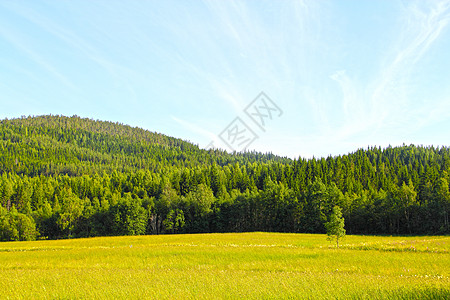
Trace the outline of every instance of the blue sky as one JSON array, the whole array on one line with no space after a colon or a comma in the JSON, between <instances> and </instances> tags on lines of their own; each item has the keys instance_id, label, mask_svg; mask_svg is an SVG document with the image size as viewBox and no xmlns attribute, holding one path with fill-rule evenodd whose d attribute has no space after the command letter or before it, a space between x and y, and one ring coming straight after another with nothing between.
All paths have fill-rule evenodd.
<instances>
[{"instance_id":1,"label":"blue sky","mask_svg":"<svg viewBox=\"0 0 450 300\"><path fill-rule=\"evenodd\" d=\"M14 1L0 0L0 118L47 114L73 115L124 123L188 140L206 148L212 140L216 147L227 148L220 136L238 116L258 137L247 148L296 158L344 154L374 145L383 147L402 144L449 145L450 123L450 1L397 1L393 0L365 1L223 1L55 1ZM267 120L262 130L243 110L263 91L281 111Z\"/></svg>"}]
</instances>

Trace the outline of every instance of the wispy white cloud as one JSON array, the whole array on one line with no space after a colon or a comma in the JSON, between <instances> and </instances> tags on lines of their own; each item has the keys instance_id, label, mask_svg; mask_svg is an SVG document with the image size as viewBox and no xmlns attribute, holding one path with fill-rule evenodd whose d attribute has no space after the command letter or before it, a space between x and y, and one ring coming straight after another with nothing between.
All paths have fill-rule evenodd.
<instances>
[{"instance_id":1,"label":"wispy white cloud","mask_svg":"<svg viewBox=\"0 0 450 300\"><path fill-rule=\"evenodd\" d=\"M32 46L22 37L21 33L13 30L9 30L4 27L0 27L0 37L2 37L32 61L38 65L44 70L49 73L55 78L67 87L72 90L76 90L76 86L55 66L39 52L34 50Z\"/></svg>"},{"instance_id":2,"label":"wispy white cloud","mask_svg":"<svg viewBox=\"0 0 450 300\"><path fill-rule=\"evenodd\" d=\"M403 118L408 116L395 114L401 107L407 105L408 89L407 81L414 69L414 67L427 52L431 46L438 38L450 20L450 1L443 1L441 2L426 2L432 6L427 8L428 12L423 9L419 9L418 2L412 3L405 7L403 19L403 26L398 38L399 45L393 45L394 53L391 59L387 61L385 68L379 74L371 94L371 108L372 114L370 119L374 122L378 123L379 128L388 116L401 117ZM388 111L388 114L382 112Z\"/></svg>"},{"instance_id":3,"label":"wispy white cloud","mask_svg":"<svg viewBox=\"0 0 450 300\"><path fill-rule=\"evenodd\" d=\"M390 141L390 134L399 139L401 133L424 128L449 117L449 102L444 92L433 95L433 104L418 100L414 91L426 86L417 83L418 71L448 31L450 19L450 1L419 2L415 1L376 4L384 9L372 11L366 17L380 13L376 18L384 18L385 9L403 7L388 16L393 23L385 27L379 22L380 28L354 16L357 9L363 10L372 4L356 4L352 9L339 2L315 1L231 1L209 0L201 2L189 3L178 1L168 5L161 2L136 2L124 4L104 2L56 5L55 11L70 11L71 18L65 20L44 10L40 5L27 6L11 2L0 4L8 9L21 24L13 30L0 26L0 35L28 58L70 89L74 89L79 64L86 63L87 69L105 77L102 88L108 90L117 103L133 100L155 113L147 119L165 118L179 124L181 135L187 136L191 133L203 140L215 140L219 132L209 132L225 126L236 116L242 116L242 111L262 89L286 112L276 128L283 132L255 142L256 149L268 149L272 143L290 153L329 154L373 142ZM47 47L33 48L22 24L30 22L50 41L50 46L59 45L75 61L67 65L42 52ZM379 37L374 43L381 42L384 49L366 54L358 46L372 37L372 32ZM355 38L358 24L368 29L367 35L360 40ZM88 73L86 77L95 82L94 75ZM99 11L105 12L101 18L95 18ZM96 82L88 88L98 89ZM136 112L130 107L129 116ZM126 105L118 105L118 112ZM372 45L363 45L367 50ZM370 59L370 70L366 68Z\"/></svg>"},{"instance_id":4,"label":"wispy white cloud","mask_svg":"<svg viewBox=\"0 0 450 300\"><path fill-rule=\"evenodd\" d=\"M252 2L240 1L204 1L205 5L215 21L214 25L216 36L211 36L209 42L201 45L214 59L213 63L221 70L225 70L226 77L217 73L214 68L201 69L196 71L214 91L216 97L230 104L237 116L261 89L270 94L284 95L278 100L288 102L295 101L294 97L295 91L300 86L306 86L305 82L311 69L307 64L309 59L305 49L312 44L312 40L316 38L313 32L311 22L317 22L321 19L316 17L315 11L318 7L312 2L301 1L264 3L262 11L256 9ZM306 87L307 95L301 101L307 101L316 113L316 117L326 123L326 119L321 108L324 104L316 100L314 93ZM224 45L222 49L215 46ZM204 23L198 27L205 27Z\"/></svg>"},{"instance_id":5,"label":"wispy white cloud","mask_svg":"<svg viewBox=\"0 0 450 300\"><path fill-rule=\"evenodd\" d=\"M345 118L344 124L327 133L324 139L331 138L336 141L347 138L354 137L361 133L370 136L378 132L411 126L424 125L437 118L437 114L447 114L445 110L433 110L423 122L416 123L413 111L416 104L409 98L414 96L410 90L409 80L416 65L427 53L435 41L440 37L450 20L450 8L449 1L437 2L426 2L432 7L419 8L417 3L408 3L404 9L402 19L403 23L398 34L398 43L392 46L392 54L385 58L379 58L383 66L380 72L366 85L349 77L344 70L338 71L330 77L340 85L342 92L342 108ZM425 110L429 112L429 107Z\"/></svg>"},{"instance_id":6,"label":"wispy white cloud","mask_svg":"<svg viewBox=\"0 0 450 300\"><path fill-rule=\"evenodd\" d=\"M193 122L187 121L178 117L172 115L171 118L173 120L179 124L183 127L194 133L203 137L207 139L206 140L214 142L215 145L220 145L221 143L218 138L217 134L214 133L200 126Z\"/></svg>"},{"instance_id":7,"label":"wispy white cloud","mask_svg":"<svg viewBox=\"0 0 450 300\"><path fill-rule=\"evenodd\" d=\"M56 21L37 11L19 3L10 3L6 6L4 2L5 7L20 16L31 22L40 28L46 33L55 37L67 45L69 49L73 49L84 56L84 58L95 63L108 74L115 81L114 85L124 87L129 93L128 101L132 101L136 99L136 92L130 80L137 77L135 71L128 67L109 59L107 54L98 47L94 45L85 38L83 38L73 30L61 25ZM45 55L33 50L33 45L27 44L24 40L20 40L15 36L21 36L21 32L15 32L13 35L11 30L3 30L2 33L12 43L23 52L28 54L30 58L40 65L69 87L73 89L77 89L76 85L70 80L70 76L67 76L62 69L55 66L50 59L45 59ZM96 40L97 46L99 41Z\"/></svg>"}]
</instances>

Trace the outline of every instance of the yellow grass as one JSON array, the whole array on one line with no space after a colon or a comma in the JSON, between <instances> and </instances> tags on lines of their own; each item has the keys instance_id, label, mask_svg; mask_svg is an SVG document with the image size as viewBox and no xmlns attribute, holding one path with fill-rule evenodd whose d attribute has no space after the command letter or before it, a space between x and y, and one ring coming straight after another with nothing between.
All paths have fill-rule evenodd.
<instances>
[{"instance_id":1,"label":"yellow grass","mask_svg":"<svg viewBox=\"0 0 450 300\"><path fill-rule=\"evenodd\" d=\"M278 298L291 299L295 298L324 299L368 298L435 299L450 297L450 237L396 237L348 236L343 240L341 249L336 249L321 235L265 233L243 233L239 234L214 234L114 237L68 240L0 243L0 299L6 299L129 298L133 299L152 298L173 299L184 298L199 299Z\"/></svg>"}]
</instances>

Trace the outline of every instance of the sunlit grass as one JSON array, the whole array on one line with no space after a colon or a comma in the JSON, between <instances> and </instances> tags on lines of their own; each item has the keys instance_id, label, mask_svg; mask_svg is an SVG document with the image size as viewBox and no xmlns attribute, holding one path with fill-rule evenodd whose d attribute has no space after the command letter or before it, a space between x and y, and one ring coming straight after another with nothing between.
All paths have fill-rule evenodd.
<instances>
[{"instance_id":1,"label":"sunlit grass","mask_svg":"<svg viewBox=\"0 0 450 300\"><path fill-rule=\"evenodd\" d=\"M159 236L113 237L69 240L0 243L0 279L3 286L0 290L0 298L41 298L45 299L64 298L164 298L168 299L185 298L286 298L381 298L430 299L450 297L450 237L399 237L347 236L338 250L321 235L264 233L234 234L169 235Z\"/></svg>"}]
</instances>

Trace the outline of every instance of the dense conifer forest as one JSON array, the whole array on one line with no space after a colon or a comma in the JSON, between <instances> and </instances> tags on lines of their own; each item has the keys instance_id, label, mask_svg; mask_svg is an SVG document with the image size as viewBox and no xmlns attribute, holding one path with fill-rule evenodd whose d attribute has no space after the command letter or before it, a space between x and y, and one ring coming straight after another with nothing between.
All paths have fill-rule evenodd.
<instances>
[{"instance_id":1,"label":"dense conifer forest","mask_svg":"<svg viewBox=\"0 0 450 300\"><path fill-rule=\"evenodd\" d=\"M345 230L350 234L450 234L449 216L450 208L450 147L442 147L406 145L398 147L360 149L350 154L317 159L292 159L257 152L229 153L219 150L203 150L189 142L121 124L80 118L49 115L0 120L0 240L31 240L41 238L56 238L174 233L265 231L323 233L325 224L334 206L340 206L345 220Z\"/></svg>"}]
</instances>

